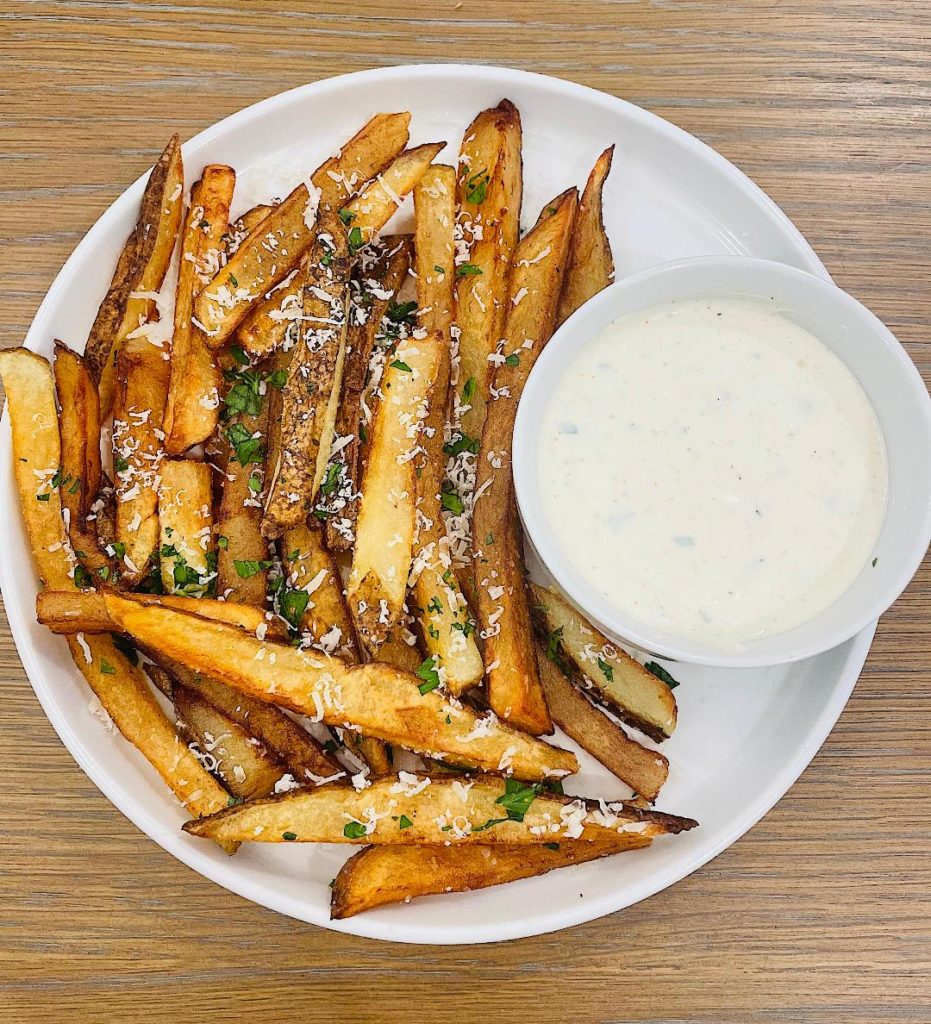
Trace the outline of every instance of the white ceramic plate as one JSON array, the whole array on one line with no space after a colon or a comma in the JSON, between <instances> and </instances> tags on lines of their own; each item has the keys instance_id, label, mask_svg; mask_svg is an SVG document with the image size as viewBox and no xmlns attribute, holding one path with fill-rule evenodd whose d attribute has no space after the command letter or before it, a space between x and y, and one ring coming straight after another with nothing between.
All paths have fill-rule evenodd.
<instances>
[{"instance_id":1,"label":"white ceramic plate","mask_svg":"<svg viewBox=\"0 0 931 1024\"><path fill-rule=\"evenodd\" d=\"M832 652L791 666L731 673L677 665L680 728L663 747L673 766L658 806L699 819L700 829L658 842L651 848L477 893L430 898L335 923L328 921L329 883L349 852L345 847L245 845L234 858L179 831L185 815L140 755L88 712L89 691L71 662L65 643L34 622L36 583L18 510L10 458L9 425L5 415L0 432L0 535L4 539L0 583L16 644L36 694L67 748L104 794L150 837L201 874L250 900L302 920L365 936L420 943L466 943L502 940L554 930L620 910L676 882L734 842L781 797L809 762L840 714L867 655L873 628ZM226 162L239 169L284 151L280 167L313 168L376 111L412 110L412 141L451 140L446 159L454 161L463 129L478 110L507 96L517 104L523 117L525 182L524 221L532 222L543 203L572 183L582 184L595 157L608 143L617 143L614 168L606 189L605 216L620 274L688 255L739 253L775 259L826 277L825 270L804 239L777 207L732 165L697 140L653 115L609 96L573 84L513 70L450 65L391 68L330 79L271 98L208 129L183 147L189 184L206 162ZM82 346L121 246L134 222L142 187L141 178L103 215L71 256L47 295L25 340L31 349L50 356L54 337ZM617 798L630 792L584 754L582 774L572 784L577 793ZM243 209L249 201L244 187L237 196Z\"/></svg>"}]
</instances>

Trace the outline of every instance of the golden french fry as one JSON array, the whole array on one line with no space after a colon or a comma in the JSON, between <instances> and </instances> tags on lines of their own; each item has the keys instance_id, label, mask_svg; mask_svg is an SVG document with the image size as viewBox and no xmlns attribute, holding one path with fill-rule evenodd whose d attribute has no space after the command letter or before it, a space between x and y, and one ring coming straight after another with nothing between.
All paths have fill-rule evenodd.
<instances>
[{"instance_id":1,"label":"golden french fry","mask_svg":"<svg viewBox=\"0 0 931 1024\"><path fill-rule=\"evenodd\" d=\"M170 366L170 380L164 416L165 448L169 454L179 454L204 441L214 433L218 421L220 374L214 354L207 345L202 331L193 321L193 302L204 283L212 278L222 261L223 237L228 233L229 209L235 184L235 173L232 168L222 165L208 165L203 171L201 179L193 187L183 235L176 296Z\"/></svg>"},{"instance_id":2,"label":"golden french fry","mask_svg":"<svg viewBox=\"0 0 931 1024\"><path fill-rule=\"evenodd\" d=\"M74 561L63 520L60 495L56 477L60 477L61 447L53 374L48 361L24 348L0 350L0 374L6 394L11 423L13 467L23 517L34 563L40 578L45 585L62 590L73 590Z\"/></svg>"},{"instance_id":3,"label":"golden french fry","mask_svg":"<svg viewBox=\"0 0 931 1024\"><path fill-rule=\"evenodd\" d=\"M339 776L344 770L301 725L279 708L230 687L220 681L193 671L177 662L152 652L174 678L190 691L195 692L221 712L259 740L283 762L298 782L320 784Z\"/></svg>"},{"instance_id":4,"label":"golden french fry","mask_svg":"<svg viewBox=\"0 0 931 1024\"><path fill-rule=\"evenodd\" d=\"M319 207L330 207L334 212L342 207L357 184L368 180L402 151L408 140L409 113L377 114L343 147L338 155L327 160L311 177L314 196L303 182L264 219L260 230L245 240L227 264L197 298L194 310L212 347L221 347L253 306L290 274L317 236L316 216Z\"/></svg>"},{"instance_id":5,"label":"golden french fry","mask_svg":"<svg viewBox=\"0 0 931 1024\"><path fill-rule=\"evenodd\" d=\"M213 526L211 469L206 463L183 459L166 459L160 463L160 479L158 491L158 513L160 529L160 560L163 589L168 594L180 594L192 597L202 597L206 595L215 576L213 564Z\"/></svg>"},{"instance_id":6,"label":"golden french fry","mask_svg":"<svg viewBox=\"0 0 931 1024\"><path fill-rule=\"evenodd\" d=\"M361 792L342 784L295 791L233 807L206 818L190 821L182 827L190 834L225 842L317 842L413 845L423 844L540 845L568 839L594 843L612 842L624 834L647 838L689 830L697 825L696 821L619 802L613 803L562 796L491 776L473 776L466 781L405 773L376 780Z\"/></svg>"},{"instance_id":7,"label":"golden french fry","mask_svg":"<svg viewBox=\"0 0 931 1024\"><path fill-rule=\"evenodd\" d=\"M514 497L510 462L514 421L523 386L540 352L552 334L577 201L574 188L556 199L546 208L555 211L540 222L517 246L508 295L509 311L482 438L478 463L473 520L476 588L487 675L489 704L496 713L517 727L536 734L553 730L538 676L525 587L520 529Z\"/></svg>"},{"instance_id":8,"label":"golden french fry","mask_svg":"<svg viewBox=\"0 0 931 1024\"><path fill-rule=\"evenodd\" d=\"M427 415L428 401L445 348L441 337L432 335L423 339L400 342L382 378L383 398L375 415L367 464L363 479L352 567L347 587L350 610L364 643L376 646L386 638L401 617L413 555L416 495L415 460L420 452L422 426Z\"/></svg>"},{"instance_id":9,"label":"golden french fry","mask_svg":"<svg viewBox=\"0 0 931 1024\"><path fill-rule=\"evenodd\" d=\"M360 273L351 293L350 314L341 393L335 429L340 438L351 438L337 453L331 456L331 466L336 465L331 484L329 474L321 488L328 492L319 499L329 513L325 523L326 546L332 551L349 551L354 543L359 501L359 486L362 470L362 433L370 428L364 420L363 402L367 383L367 372L377 336L399 288L408 274L411 258L411 244L409 238L398 236L389 240L384 238L388 252L364 273ZM366 311L360 322L351 315L356 308Z\"/></svg>"},{"instance_id":10,"label":"golden french fry","mask_svg":"<svg viewBox=\"0 0 931 1024\"><path fill-rule=\"evenodd\" d=\"M554 652L570 678L590 698L607 707L621 719L658 741L668 738L675 729L677 714L676 700L671 689L634 659L604 636L558 594L532 583L530 596L544 642L552 643Z\"/></svg>"},{"instance_id":11,"label":"golden french fry","mask_svg":"<svg viewBox=\"0 0 931 1024\"><path fill-rule=\"evenodd\" d=\"M652 840L633 833L619 835L609 842L566 842L542 846L472 845L445 846L437 845L411 846L385 845L371 846L353 855L341 868L332 887L331 919L341 920L374 908L423 896L476 890L543 874L553 870L648 846Z\"/></svg>"},{"instance_id":12,"label":"golden french fry","mask_svg":"<svg viewBox=\"0 0 931 1024\"><path fill-rule=\"evenodd\" d=\"M410 193L429 167L433 159L445 146L445 142L420 145L402 153L357 196L340 211L340 217L347 226L350 244L356 250L380 232L397 210L405 196Z\"/></svg>"},{"instance_id":13,"label":"golden french fry","mask_svg":"<svg viewBox=\"0 0 931 1024\"><path fill-rule=\"evenodd\" d=\"M137 225L139 244L135 257L136 269L115 333L105 340L107 351L100 370L99 385L101 414L105 418L113 408L117 365L122 349L131 338L145 336L144 325L151 321L155 313L155 296L161 287L171 261L182 218L184 174L179 139L174 136L160 159L158 167L167 159L164 177L159 174L154 183L161 182L161 188L152 198L151 208L144 199L142 213L145 218ZM88 345L96 338L95 323ZM93 373L97 364L93 360L90 364Z\"/></svg>"},{"instance_id":14,"label":"golden french fry","mask_svg":"<svg viewBox=\"0 0 931 1024\"><path fill-rule=\"evenodd\" d=\"M105 710L122 735L142 753L185 807L195 815L209 814L229 805L229 794L203 767L179 736L155 699L141 670L130 662L116 647L109 636L68 637L72 658Z\"/></svg>"},{"instance_id":15,"label":"golden french fry","mask_svg":"<svg viewBox=\"0 0 931 1024\"><path fill-rule=\"evenodd\" d=\"M459 327L459 387L469 395L458 423L465 435L476 438L481 436L493 367L488 361L502 335L505 318L507 282L511 259L519 237L519 219L522 195L521 124L518 109L505 99L496 107L482 112L466 130L460 154L458 189L458 234L467 259L456 259L457 323Z\"/></svg>"},{"instance_id":16,"label":"golden french fry","mask_svg":"<svg viewBox=\"0 0 931 1024\"><path fill-rule=\"evenodd\" d=\"M94 582L117 583L119 563L104 552L99 542L96 517L88 519L101 487L99 393L82 357L60 342L56 342L54 370L56 390L58 399L61 441L61 466L59 476L59 492L67 530L75 556ZM82 582L87 583L80 570L76 570Z\"/></svg>"},{"instance_id":17,"label":"golden french fry","mask_svg":"<svg viewBox=\"0 0 931 1024\"><path fill-rule=\"evenodd\" d=\"M590 703L549 658L537 648L539 676L549 711L556 724L614 774L638 793L651 801L655 800L668 775L668 760L661 754L648 749L627 736L623 729Z\"/></svg>"},{"instance_id":18,"label":"golden french fry","mask_svg":"<svg viewBox=\"0 0 931 1024\"><path fill-rule=\"evenodd\" d=\"M91 591L75 592L70 580L67 589L42 591L37 594L36 607L38 621L54 632L62 634L119 632L119 626L110 616L106 606L103 593ZM250 606L228 601L170 595L156 595L125 593L126 599L142 605L158 605L237 627L251 634L260 634L271 640L287 640L287 632L277 620L267 620L263 611Z\"/></svg>"},{"instance_id":19,"label":"golden french fry","mask_svg":"<svg viewBox=\"0 0 931 1024\"><path fill-rule=\"evenodd\" d=\"M121 575L129 585L137 585L148 575L157 556L159 536L157 486L162 455L161 428L169 369L164 353L144 338L134 338L126 341L118 351L112 440L116 491L116 539L123 548Z\"/></svg>"},{"instance_id":20,"label":"golden french fry","mask_svg":"<svg viewBox=\"0 0 931 1024\"><path fill-rule=\"evenodd\" d=\"M150 319L154 309L152 298L132 297L132 292L151 293L158 290L170 262L181 218L184 177L179 136L175 135L171 139L150 173L141 203L138 220L120 255L113 278L90 331L84 356L94 381L101 387L101 404L103 415L109 413L112 403L112 375L118 348L141 321Z\"/></svg>"},{"instance_id":21,"label":"golden french fry","mask_svg":"<svg viewBox=\"0 0 931 1024\"><path fill-rule=\"evenodd\" d=\"M324 211L320 215L321 231L310 251L305 271L303 321L306 325L291 355L286 382L282 393L281 434L282 441L274 464L269 463L269 479L262 523L263 536L278 537L287 529L306 520L327 468L339 398L345 353L347 325L346 308L350 266L345 230L336 216Z\"/></svg>"},{"instance_id":22,"label":"golden french fry","mask_svg":"<svg viewBox=\"0 0 931 1024\"><path fill-rule=\"evenodd\" d=\"M581 197L570 243L567 265L556 321L558 326L590 298L609 285L614 277L614 266L610 243L604 227L602 211L602 194L605 181L610 171L614 149L613 145L601 154L591 172Z\"/></svg>"},{"instance_id":23,"label":"golden french fry","mask_svg":"<svg viewBox=\"0 0 931 1024\"><path fill-rule=\"evenodd\" d=\"M453 703L436 690L437 680L420 678L379 663L353 666L316 651L303 652L287 646L268 644L234 627L153 605L143 605L106 593L107 608L114 621L141 644L238 689L330 725L357 728L361 733L431 756L447 756L456 763L509 774L532 781L571 774L579 768L575 756L503 725L493 716L481 717L469 707Z\"/></svg>"}]
</instances>

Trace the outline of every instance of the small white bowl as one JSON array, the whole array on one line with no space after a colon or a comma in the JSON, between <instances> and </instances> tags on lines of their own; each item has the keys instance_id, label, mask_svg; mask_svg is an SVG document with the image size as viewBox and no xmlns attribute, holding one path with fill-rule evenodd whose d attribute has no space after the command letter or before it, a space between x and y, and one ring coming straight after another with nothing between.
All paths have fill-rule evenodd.
<instances>
[{"instance_id":1,"label":"small white bowl","mask_svg":"<svg viewBox=\"0 0 931 1024\"><path fill-rule=\"evenodd\" d=\"M832 284L784 264L737 256L688 259L665 264L619 281L589 301L560 327L537 360L521 399L514 432L513 469L517 501L527 537L537 557L567 598L607 635L620 642L667 659L728 668L760 667L804 659L839 645L876 620L900 595L917 569L931 540L931 400L917 369L891 332L862 304ZM845 593L817 616L790 630L748 642L741 651L727 651L651 627L619 611L589 586L566 557L544 513L539 491L538 448L540 422L555 386L577 354L606 326L621 316L664 302L708 298L774 299L774 307L820 339L854 374L874 407L884 437L888 466L887 512L876 546L876 564L867 564Z\"/></svg>"}]
</instances>

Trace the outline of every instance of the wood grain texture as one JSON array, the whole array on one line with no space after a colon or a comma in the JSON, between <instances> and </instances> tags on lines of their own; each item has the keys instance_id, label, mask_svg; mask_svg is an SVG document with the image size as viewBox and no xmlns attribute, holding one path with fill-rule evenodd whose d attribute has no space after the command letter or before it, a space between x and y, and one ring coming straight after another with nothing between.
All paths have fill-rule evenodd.
<instances>
[{"instance_id":1,"label":"wood grain texture","mask_svg":"<svg viewBox=\"0 0 931 1024\"><path fill-rule=\"evenodd\" d=\"M25 679L5 623L0 630L0 757L5 785L0 820L0 1019L13 1022L219 1019L386 1021L513 1021L871 1022L928 1020L931 986L931 569L927 566L883 622L863 677L830 739L792 791L751 833L695 875L638 907L568 932L495 947L405 949L331 934L252 906L182 867L128 823L79 771L51 729ZM18 344L56 272L90 225L155 156L172 130L186 136L256 100L307 81L370 66L437 60L504 63L571 79L620 95L680 124L734 160L788 211L842 285L867 302L895 331L931 380L931 124L931 17L925 0L630 2L619 0L471 0L434 3L158 2L4 2L0 3L3 105L0 121L0 346Z\"/></svg>"}]
</instances>

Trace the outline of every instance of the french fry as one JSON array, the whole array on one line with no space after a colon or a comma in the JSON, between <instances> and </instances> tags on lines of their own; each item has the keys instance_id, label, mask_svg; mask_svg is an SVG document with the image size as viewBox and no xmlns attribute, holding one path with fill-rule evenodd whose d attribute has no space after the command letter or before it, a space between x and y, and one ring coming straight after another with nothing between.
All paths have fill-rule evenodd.
<instances>
[{"instance_id":1,"label":"french fry","mask_svg":"<svg viewBox=\"0 0 931 1024\"><path fill-rule=\"evenodd\" d=\"M475 776L464 784L460 780L405 774L378 779L361 792L341 784L295 791L229 808L207 818L188 821L183 827L187 833L224 842L317 842L408 845L430 844L473 845L541 845L568 839L592 843L611 842L626 833L647 839L688 830L698 825L694 820L621 803L608 803L559 795L490 776Z\"/></svg>"},{"instance_id":2,"label":"french fry","mask_svg":"<svg viewBox=\"0 0 931 1024\"><path fill-rule=\"evenodd\" d=\"M169 368L162 351L144 338L127 340L118 352L112 440L116 491L116 538L124 548L122 578L130 585L138 585L148 574L158 551L159 529L157 511L157 488L162 450L160 435Z\"/></svg>"},{"instance_id":3,"label":"french fry","mask_svg":"<svg viewBox=\"0 0 931 1024\"><path fill-rule=\"evenodd\" d=\"M71 545L76 557L95 583L99 581L117 583L119 563L104 552L99 542L95 519L87 519L101 486L100 432L99 399L97 388L81 356L60 342L55 343L54 374L58 400L61 441L61 466L59 476L59 492Z\"/></svg>"},{"instance_id":4,"label":"french fry","mask_svg":"<svg viewBox=\"0 0 931 1024\"><path fill-rule=\"evenodd\" d=\"M224 236L228 233L229 209L235 184L235 173L232 168L222 165L208 165L203 171L201 179L193 187L183 234L176 297L170 367L170 380L164 416L165 448L169 454L179 454L204 441L214 433L218 421L220 373L214 354L208 346L202 331L193 321L193 304L195 296L220 263Z\"/></svg>"},{"instance_id":5,"label":"french fry","mask_svg":"<svg viewBox=\"0 0 931 1024\"><path fill-rule=\"evenodd\" d=\"M204 597L215 578L213 540L212 483L210 467L205 463L182 459L165 459L160 465L160 480L158 490L158 513L160 529L160 560L163 589L168 594L181 594L192 597Z\"/></svg>"},{"instance_id":6,"label":"french fry","mask_svg":"<svg viewBox=\"0 0 931 1024\"><path fill-rule=\"evenodd\" d=\"M38 621L53 632L62 634L89 633L108 633L118 631L120 627L110 616L102 593L92 591L74 592L72 583L69 579L67 588L42 591L37 594L36 607ZM126 599L142 605L159 605L192 615L237 627L251 634L263 633L268 640L286 640L288 634L279 621L266 619L264 612L253 607L229 601L169 595L127 594Z\"/></svg>"},{"instance_id":7,"label":"french fry","mask_svg":"<svg viewBox=\"0 0 931 1024\"><path fill-rule=\"evenodd\" d=\"M382 845L369 847L353 855L341 868L332 887L331 919L341 920L378 907L423 896L476 890L544 874L553 870L648 846L652 840L633 833L617 835L611 842L568 842L543 846L471 845L445 846L434 845L414 846Z\"/></svg>"},{"instance_id":8,"label":"french fry","mask_svg":"<svg viewBox=\"0 0 931 1024\"><path fill-rule=\"evenodd\" d=\"M194 671L155 652L150 652L185 689L195 693L259 740L283 762L296 780L302 783L321 784L339 776L343 769L301 725L279 708L227 686L220 681Z\"/></svg>"},{"instance_id":9,"label":"french fry","mask_svg":"<svg viewBox=\"0 0 931 1024\"><path fill-rule=\"evenodd\" d=\"M335 653L352 661L358 661L360 656L353 625L345 599L339 570L330 553L323 545L320 531L302 524L287 531L281 541L281 550L286 586L279 592L277 603L279 612L293 627L303 633L310 633L315 643L328 653Z\"/></svg>"},{"instance_id":10,"label":"french fry","mask_svg":"<svg viewBox=\"0 0 931 1024\"><path fill-rule=\"evenodd\" d=\"M396 212L403 198L412 191L429 167L433 159L446 146L445 142L423 144L403 152L380 174L340 211L340 218L347 225L351 247L355 250L362 247L378 234Z\"/></svg>"},{"instance_id":11,"label":"french fry","mask_svg":"<svg viewBox=\"0 0 931 1024\"><path fill-rule=\"evenodd\" d=\"M390 240L383 239L389 248L383 257L351 284L349 323L341 393L335 428L340 438L351 438L331 459L331 465L336 464L331 485L329 475L323 486L330 489L324 497L329 515L325 522L325 542L330 551L347 551L353 546L359 501L359 488L362 466L362 430L368 428L363 423L363 396L366 389L368 367L379 331L397 292L407 275L411 259L411 244L408 238L399 236ZM364 311L361 316L353 314L360 310Z\"/></svg>"},{"instance_id":12,"label":"french fry","mask_svg":"<svg viewBox=\"0 0 931 1024\"><path fill-rule=\"evenodd\" d=\"M668 760L661 754L648 749L627 736L623 730L589 702L550 659L537 648L539 675L549 711L555 723L614 774L638 793L651 801L655 800L668 775Z\"/></svg>"},{"instance_id":13,"label":"french fry","mask_svg":"<svg viewBox=\"0 0 931 1024\"><path fill-rule=\"evenodd\" d=\"M220 348L254 305L289 275L313 242L317 234L316 215L320 207L338 210L345 204L355 183L367 181L399 154L407 143L410 113L377 114L344 146L338 155L327 160L310 178L315 191L312 198L306 184L301 184L264 219L261 231L246 239L235 254L198 297L195 304L195 314L203 326L211 347Z\"/></svg>"},{"instance_id":14,"label":"french fry","mask_svg":"<svg viewBox=\"0 0 931 1024\"><path fill-rule=\"evenodd\" d=\"M381 385L384 396L374 417L368 461L363 479L352 567L347 587L347 597L358 632L367 646L382 642L398 622L402 613L413 556L416 495L415 460L419 454L422 428L428 409L428 401L444 351L444 341L434 334L421 340L410 340L399 344L389 365L385 369Z\"/></svg>"},{"instance_id":15,"label":"french fry","mask_svg":"<svg viewBox=\"0 0 931 1024\"><path fill-rule=\"evenodd\" d=\"M309 328L301 334L292 354L282 395L281 432L282 441L274 463L269 463L269 479L262 521L262 535L273 538L306 519L327 467L338 405L345 354L347 325L346 309L350 264L345 230L337 217L324 211L320 215L321 231L309 254L305 273L303 317Z\"/></svg>"},{"instance_id":16,"label":"french fry","mask_svg":"<svg viewBox=\"0 0 931 1024\"><path fill-rule=\"evenodd\" d=\"M294 336L300 333L303 314L303 299L306 276L305 269L302 263L297 267L252 308L236 329L235 339L254 358L263 358L283 347L290 348L294 342Z\"/></svg>"},{"instance_id":17,"label":"french fry","mask_svg":"<svg viewBox=\"0 0 931 1024\"><path fill-rule=\"evenodd\" d=\"M227 257L234 255L248 236L260 226L275 207L273 205L259 204L244 213L229 225L228 232L224 240L225 246L225 253Z\"/></svg>"},{"instance_id":18,"label":"french fry","mask_svg":"<svg viewBox=\"0 0 931 1024\"><path fill-rule=\"evenodd\" d=\"M429 403L416 470L418 536L414 563L415 579L413 591L424 646L442 672L446 687L456 696L480 682L485 670L473 635L475 626L450 556L442 512L442 490L445 471L444 436L450 375L449 328L452 320L455 201L455 171L452 167L432 166L415 189L415 240L418 319L422 328L435 331L439 339L440 357L436 378L429 395Z\"/></svg>"},{"instance_id":19,"label":"french fry","mask_svg":"<svg viewBox=\"0 0 931 1024\"><path fill-rule=\"evenodd\" d=\"M62 505L56 476L60 477L61 447L53 374L47 360L22 347L0 351L0 375L5 390L11 423L13 467L21 508L35 567L42 582L55 589L74 591L74 562L62 515Z\"/></svg>"},{"instance_id":20,"label":"french fry","mask_svg":"<svg viewBox=\"0 0 931 1024\"><path fill-rule=\"evenodd\" d=\"M467 260L456 259L457 322L460 330L459 353L460 357L459 384L472 392L459 424L465 436L481 437L492 372L489 358L502 334L505 319L507 282L511 259L519 237L519 221L522 193L521 124L518 109L505 99L497 107L481 112L465 132L460 155L458 186L458 235L468 252Z\"/></svg>"},{"instance_id":21,"label":"french fry","mask_svg":"<svg viewBox=\"0 0 931 1024\"><path fill-rule=\"evenodd\" d=\"M139 242L135 257L135 275L122 309L122 314L115 332L105 342L107 349L100 371L99 386L101 415L105 418L113 407L117 366L122 349L131 338L140 336L136 332L153 319L155 312L155 299L170 265L182 219L184 174L179 139L174 135L159 161L159 169L166 160L164 178L160 170L155 180L156 185L161 181L161 187L153 197L150 205L144 197L141 222L137 226ZM94 324L88 344L97 337ZM94 359L89 363L93 373L98 362ZM90 347L87 352L97 354Z\"/></svg>"},{"instance_id":22,"label":"french fry","mask_svg":"<svg viewBox=\"0 0 931 1024\"><path fill-rule=\"evenodd\" d=\"M142 321L151 319L154 309L151 294L159 289L170 262L180 224L183 205L182 197L184 178L179 137L175 135L170 140L151 172L142 198L138 220L120 255L112 281L91 328L85 350L85 360L93 378L100 388L101 413L106 417L112 406L113 372L119 348ZM148 293L149 297L133 296L133 292Z\"/></svg>"},{"instance_id":23,"label":"french fry","mask_svg":"<svg viewBox=\"0 0 931 1024\"><path fill-rule=\"evenodd\" d=\"M538 627L544 641L552 643L554 654L574 683L591 699L605 706L621 719L657 741L668 738L676 727L677 709L675 698L669 687L592 626L565 600L551 591L535 584L530 584L531 598Z\"/></svg>"},{"instance_id":24,"label":"french fry","mask_svg":"<svg viewBox=\"0 0 931 1024\"><path fill-rule=\"evenodd\" d=\"M109 593L105 597L110 617L142 645L247 693L330 725L358 728L361 733L431 756L447 756L456 763L494 771L504 771L532 781L571 774L579 768L575 756L507 727L492 716L481 718L470 708L452 703L434 689L436 684L378 663L350 667L340 660L315 651L304 652L282 645L269 645L235 627L180 613L163 606L139 604Z\"/></svg>"},{"instance_id":25,"label":"french fry","mask_svg":"<svg viewBox=\"0 0 931 1024\"><path fill-rule=\"evenodd\" d=\"M155 664L146 666L147 675L172 702L183 736L200 751L199 759L205 768L220 779L226 790L239 799L251 799L272 794L276 786L287 773L287 768L247 730L196 692L179 683L164 669Z\"/></svg>"},{"instance_id":26,"label":"french fry","mask_svg":"<svg viewBox=\"0 0 931 1024\"><path fill-rule=\"evenodd\" d=\"M610 243L604 227L602 211L602 194L605 181L610 171L614 150L613 144L600 155L590 174L581 197L570 244L565 277L560 298L556 322L560 325L590 298L609 285L614 278L614 266Z\"/></svg>"},{"instance_id":27,"label":"french fry","mask_svg":"<svg viewBox=\"0 0 931 1024\"><path fill-rule=\"evenodd\" d=\"M552 334L577 201L574 188L557 198L546 208L554 210L517 245L508 294L508 314L500 359L485 422L478 461L473 526L476 588L488 683L488 701L494 712L515 726L536 734L551 732L552 725L538 677L525 585L520 530L514 495L510 461L514 421L522 389L538 355Z\"/></svg>"},{"instance_id":28,"label":"french fry","mask_svg":"<svg viewBox=\"0 0 931 1024\"><path fill-rule=\"evenodd\" d=\"M109 636L68 637L68 643L75 663L122 735L142 753L185 807L195 815L210 814L229 804L229 794L202 766L179 736L150 691L144 674L117 649Z\"/></svg>"}]
</instances>

